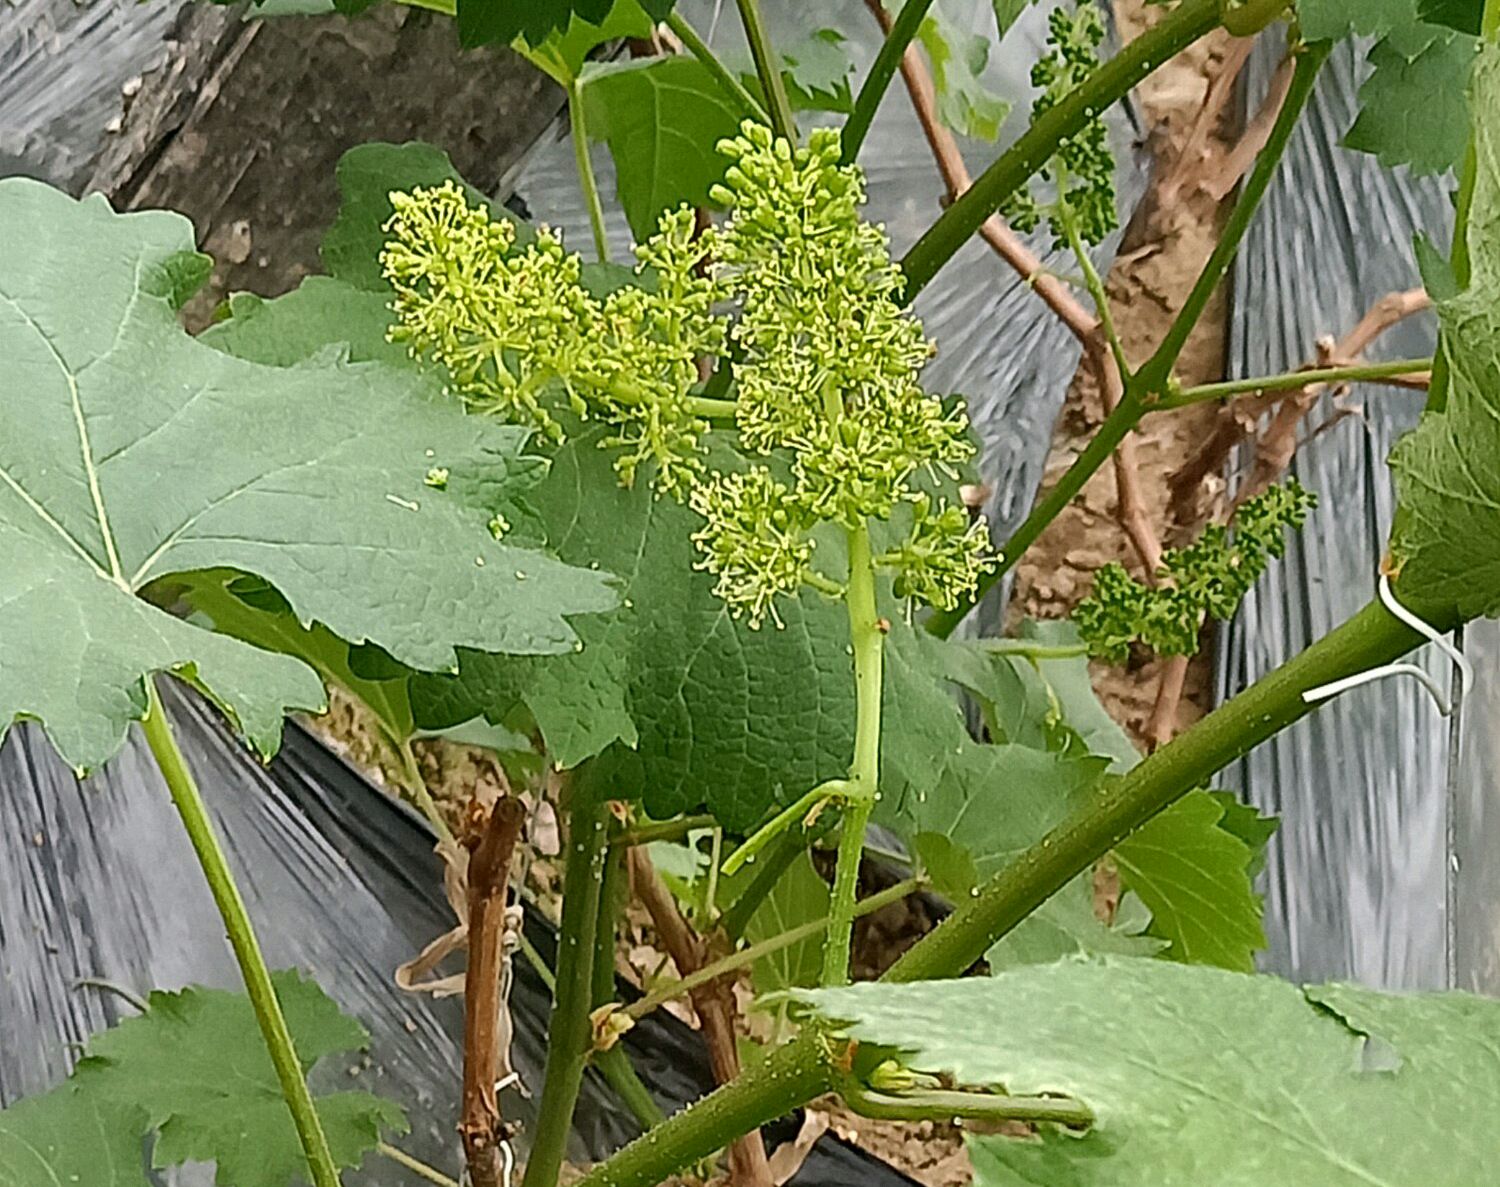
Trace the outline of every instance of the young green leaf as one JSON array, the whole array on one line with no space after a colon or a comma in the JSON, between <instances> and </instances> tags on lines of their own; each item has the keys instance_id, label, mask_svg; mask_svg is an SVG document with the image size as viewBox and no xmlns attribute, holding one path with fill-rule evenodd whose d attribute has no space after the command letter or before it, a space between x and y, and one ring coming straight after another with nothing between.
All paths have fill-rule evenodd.
<instances>
[{"instance_id":1,"label":"young green leaf","mask_svg":"<svg viewBox=\"0 0 1500 1187\"><path fill-rule=\"evenodd\" d=\"M175 993L153 992L148 1012L95 1036L69 1080L53 1091L0 1112L0 1187L74 1183L94 1187L145 1187L142 1137L155 1132L151 1165L163 1169L189 1162L215 1162L219 1187L283 1187L301 1180L307 1170L301 1146L248 998L237 993L191 987ZM295 973L276 973L274 983L305 1072L325 1057L363 1049L369 1037L359 1024L343 1015L315 983ZM385 1132L406 1132L406 1121L399 1106L367 1093L350 1091L320 1095L315 1102L337 1167L356 1168Z\"/></svg>"},{"instance_id":2,"label":"young green leaf","mask_svg":"<svg viewBox=\"0 0 1500 1187\"><path fill-rule=\"evenodd\" d=\"M1185 963L1206 964L1244 972L1254 971L1254 955L1265 946L1261 898L1252 890L1251 879L1260 851L1222 825L1228 812L1225 803L1208 792L1197 789L1116 845L1114 856L1124 885L1136 893L1152 913L1151 933L1171 942L1166 956Z\"/></svg>"},{"instance_id":3,"label":"young green leaf","mask_svg":"<svg viewBox=\"0 0 1500 1187\"><path fill-rule=\"evenodd\" d=\"M1417 174L1438 173L1454 168L1463 158L1468 139L1467 101L1463 82L1472 67L1477 46L1475 37L1436 27L1421 26L1420 49L1410 44L1412 38L1391 35L1371 49L1368 60L1374 72L1360 90L1361 112L1344 140L1348 147L1373 154L1387 167L1406 164Z\"/></svg>"},{"instance_id":4,"label":"young green leaf","mask_svg":"<svg viewBox=\"0 0 1500 1187\"><path fill-rule=\"evenodd\" d=\"M1474 36L1480 35L1485 0L1418 0L1418 17L1425 22L1440 25Z\"/></svg>"},{"instance_id":5,"label":"young green leaf","mask_svg":"<svg viewBox=\"0 0 1500 1187\"><path fill-rule=\"evenodd\" d=\"M917 37L928 56L938 103L938 115L944 124L959 134L989 141L996 139L1011 106L1009 102L987 89L981 80L988 61L989 41L983 36L962 31L944 12L940 2L934 3L919 27Z\"/></svg>"},{"instance_id":6,"label":"young green leaf","mask_svg":"<svg viewBox=\"0 0 1500 1187\"><path fill-rule=\"evenodd\" d=\"M615 0L457 0L457 20L460 42L466 48L498 43L507 44L519 38L530 46L541 46L555 33L565 33L576 20L598 27L609 17ZM654 22L664 20L674 6L676 0L640 0L640 5Z\"/></svg>"},{"instance_id":7,"label":"young green leaf","mask_svg":"<svg viewBox=\"0 0 1500 1187\"><path fill-rule=\"evenodd\" d=\"M695 206L710 205L710 189L722 179L729 162L716 150L719 140L735 136L748 113L723 88L704 65L691 57L677 56L612 63L591 63L582 73L589 133L606 142L615 164L619 200L635 237L644 241L656 228L659 214L685 202Z\"/></svg>"},{"instance_id":8,"label":"young green leaf","mask_svg":"<svg viewBox=\"0 0 1500 1187\"><path fill-rule=\"evenodd\" d=\"M336 345L343 346L347 361L356 363L373 361L399 367L410 365L407 349L388 340L387 334L392 320L389 291L369 291L332 277L308 276L294 290L270 300L248 293L232 293L223 310L224 317L198 335L198 340L243 360L281 368L303 363Z\"/></svg>"},{"instance_id":9,"label":"young green leaf","mask_svg":"<svg viewBox=\"0 0 1500 1187\"><path fill-rule=\"evenodd\" d=\"M1451 368L1452 382L1446 411L1425 414L1418 428L1398 442L1390 458L1398 488L1398 512L1389 549L1400 572L1398 592L1433 613L1452 612L1465 618L1500 614L1500 233L1500 170L1495 153L1500 146L1500 50L1486 46L1476 67L1472 91L1478 170L1468 236L1472 278L1467 291L1439 304L1443 348Z\"/></svg>"},{"instance_id":10,"label":"young green leaf","mask_svg":"<svg viewBox=\"0 0 1500 1187\"><path fill-rule=\"evenodd\" d=\"M1398 996L1347 986L1299 987L1280 980L1157 961L1106 958L1016 969L994 978L797 992L862 1043L899 1048L915 1071L951 1074L960 1085L995 1086L1017 1095L1062 1094L1091 1109L1096 1122L1082 1135L1043 1125L1027 1137L970 1136L978 1185L1067 1184L1071 1187L1160 1187L1164 1184L1315 1184L1321 1187L1466 1187L1488 1181L1493 1165L1492 1114L1500 1104L1500 1072L1489 1044L1474 1039L1500 1027L1500 1003L1456 993Z\"/></svg>"},{"instance_id":11,"label":"young green leaf","mask_svg":"<svg viewBox=\"0 0 1500 1187\"><path fill-rule=\"evenodd\" d=\"M855 66L845 46L847 39L837 29L823 28L785 46L782 55L786 65L784 78L789 100L794 110L819 110L847 114L853 109L850 78ZM759 84L751 78L746 83L753 90L759 90Z\"/></svg>"},{"instance_id":12,"label":"young green leaf","mask_svg":"<svg viewBox=\"0 0 1500 1187\"><path fill-rule=\"evenodd\" d=\"M0 734L19 716L39 717L63 756L79 769L105 762L122 742L128 723L146 713L143 677L163 669L186 673L235 718L258 749L274 751L286 709L320 707L321 682L302 664L187 625L135 596L156 579L200 569L235 568L271 581L304 623L319 621L346 640L375 640L403 662L430 669L452 667L457 645L536 654L568 650L577 642L566 615L604 611L616 601L604 576L496 542L487 526L497 509L536 483L542 462L522 455L527 433L462 415L411 370L332 362L277 369L237 360L184 335L165 296L159 263L192 245L188 220L164 212L116 216L100 197L79 202L34 181L0 181L0 291L0 350L10 362L0 392L0 628L8 647L0 675ZM453 479L439 492L424 480L434 466L447 467Z\"/></svg>"}]
</instances>

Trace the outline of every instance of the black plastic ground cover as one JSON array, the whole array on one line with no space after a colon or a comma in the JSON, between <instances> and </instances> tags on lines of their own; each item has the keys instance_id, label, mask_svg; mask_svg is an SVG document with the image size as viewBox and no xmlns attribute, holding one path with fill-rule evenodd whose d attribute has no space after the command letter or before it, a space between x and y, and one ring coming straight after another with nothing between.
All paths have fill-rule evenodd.
<instances>
[{"instance_id":1,"label":"black plastic ground cover","mask_svg":"<svg viewBox=\"0 0 1500 1187\"><path fill-rule=\"evenodd\" d=\"M361 1085L403 1104L414 1126L402 1146L456 1177L459 1160L456 1131L462 1004L402 994L392 983L392 970L453 923L441 890L441 869L425 824L296 724L289 724L283 751L268 768L257 762L202 699L176 686L166 690L170 716L226 845L272 966L305 969L373 1034L370 1057L321 1070L326 1084ZM80 978L104 978L141 992L193 984L237 988L239 979L204 882L143 739L134 730L127 748L97 775L79 782L36 726L21 725L0 751L0 1104L47 1089L64 1076L85 1039L131 1009L111 994L76 986ZM692 1029L660 1011L627 1033L623 1042L659 1103L669 1112L700 1096L712 1083L701 1041ZM899 1187L913 1180L845 1142L825 1135L792 1182L810 1187ZM516 1025L514 1064L534 1093L540 1087L550 995L529 966L520 961L510 1004ZM637 1131L601 1080L589 1073L578 1112L574 1157L600 1158ZM410 1176L381 1158L346 1179L363 1187L396 1187ZM544 954L556 940L545 921L529 913L527 934ZM211 1173L188 1169L162 1180L183 1187L211 1182ZM507 1114L527 1118L533 1103L509 1096ZM795 1120L767 1132L777 1142L795 1133Z\"/></svg>"}]
</instances>

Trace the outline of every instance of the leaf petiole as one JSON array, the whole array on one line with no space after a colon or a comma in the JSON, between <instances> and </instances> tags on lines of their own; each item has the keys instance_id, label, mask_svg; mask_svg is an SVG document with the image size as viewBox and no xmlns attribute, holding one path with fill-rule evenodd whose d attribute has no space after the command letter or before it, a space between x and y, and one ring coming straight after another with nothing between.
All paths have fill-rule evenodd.
<instances>
[{"instance_id":1,"label":"leaf petiole","mask_svg":"<svg viewBox=\"0 0 1500 1187\"><path fill-rule=\"evenodd\" d=\"M848 780L831 780L818 785L780 812L743 842L723 863L722 872L725 876L732 876L747 864L753 861L776 837L794 824L811 816L827 801L847 796L850 789Z\"/></svg>"},{"instance_id":2,"label":"leaf petiole","mask_svg":"<svg viewBox=\"0 0 1500 1187\"><path fill-rule=\"evenodd\" d=\"M196 783L174 736L153 677L145 678L148 712L142 728L194 849L223 922L307 1162L314 1187L340 1187L338 1174L282 1010L247 910Z\"/></svg>"}]
</instances>

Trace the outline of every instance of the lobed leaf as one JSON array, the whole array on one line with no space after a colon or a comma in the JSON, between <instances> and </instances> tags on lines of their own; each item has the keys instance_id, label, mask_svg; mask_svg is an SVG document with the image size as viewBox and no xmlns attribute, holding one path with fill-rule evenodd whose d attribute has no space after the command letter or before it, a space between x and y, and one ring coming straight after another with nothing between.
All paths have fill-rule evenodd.
<instances>
[{"instance_id":1,"label":"lobed leaf","mask_svg":"<svg viewBox=\"0 0 1500 1187\"><path fill-rule=\"evenodd\" d=\"M158 579L198 570L229 568L258 575L276 587L305 626L318 621L345 640L377 642L404 664L431 669L452 668L459 645L534 654L569 650L577 642L566 616L608 610L616 601L605 577L491 538L489 520L538 481L543 462L524 455L526 432L464 416L413 370L323 358L293 369L268 367L233 358L185 336L175 318L160 264L192 247L188 220L161 212L117 216L100 197L79 202L33 180L0 181L0 349L9 362L0 390L0 627L7 649L0 675L0 734L19 716L39 718L62 755L78 769L99 765L119 748L129 721L145 715L144 676L169 669L191 678L236 720L257 749L274 751L284 711L322 705L321 683L303 664L185 624L136 596ZM427 476L438 465L452 475L444 490L432 489Z\"/></svg>"},{"instance_id":2,"label":"lobed leaf","mask_svg":"<svg viewBox=\"0 0 1500 1187\"><path fill-rule=\"evenodd\" d=\"M1149 960L1106 958L1020 968L993 978L796 992L859 1041L901 1049L914 1070L952 1075L963 1086L992 1086L1018 1095L1055 1094L1072 1097L1092 1109L1096 1122L1082 1135L1043 1125L1031 1137L969 1136L970 1151L980 1187L1044 1184L1072 1187L1257 1187L1271 1182L1325 1187L1468 1187L1488 1180L1494 1157L1491 1118L1500 1101L1500 1071L1491 1044L1474 1039L1500 1027L1500 1003L1457 993L1402 996L1342 985L1301 988L1277 979Z\"/></svg>"}]
</instances>

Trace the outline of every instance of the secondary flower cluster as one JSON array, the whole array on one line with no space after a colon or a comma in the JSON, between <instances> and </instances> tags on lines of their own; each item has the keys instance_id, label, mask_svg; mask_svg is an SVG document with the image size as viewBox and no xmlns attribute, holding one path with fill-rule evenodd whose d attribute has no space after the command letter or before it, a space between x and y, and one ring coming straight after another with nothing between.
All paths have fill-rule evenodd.
<instances>
[{"instance_id":1,"label":"secondary flower cluster","mask_svg":"<svg viewBox=\"0 0 1500 1187\"><path fill-rule=\"evenodd\" d=\"M1114 171L1106 124L1097 116L1060 143L1057 153L1038 176L1057 185L1055 202L1044 204L1027 188L1018 189L1002 208L1002 213L1019 231L1030 233L1047 217L1059 249L1066 246L1069 238L1062 220L1071 219L1080 237L1087 243L1100 244L1118 225ZM1074 92L1100 65L1098 50L1106 34L1103 19L1094 0L1079 0L1071 11L1060 5L1049 16L1049 52L1032 66L1031 81L1040 91L1033 105L1034 120Z\"/></svg>"},{"instance_id":2,"label":"secondary flower cluster","mask_svg":"<svg viewBox=\"0 0 1500 1187\"><path fill-rule=\"evenodd\" d=\"M586 267L547 231L520 247L511 224L473 206L453 184L395 195L382 266L395 291L393 339L447 367L453 385L475 409L530 422L559 439L558 405L617 427L607 444L623 448L617 465L627 485L648 461L656 488L688 502L706 521L695 538L721 598L755 625L776 614L775 600L811 583L828 590L838 582L814 571L814 530L823 523L861 531L872 521L893 521L905 537L877 558L895 576L896 594L946 608L956 605L990 563L984 524L922 492L923 480L953 475L972 452L965 418L922 391L916 375L932 353L919 325L898 304L901 281L882 228L860 220L865 188L859 169L840 165L838 133L820 130L799 150L749 121L739 136L718 146L733 162L712 197L729 210L722 228L698 233L687 207L662 216L658 233L637 249L636 282L596 296ZM707 470L697 360L726 354L733 344L734 415L743 449L767 461L716 473Z\"/></svg>"},{"instance_id":3,"label":"secondary flower cluster","mask_svg":"<svg viewBox=\"0 0 1500 1187\"><path fill-rule=\"evenodd\" d=\"M623 449L616 464L628 485L643 462L655 462L657 487L682 495L702 465L697 442L709 425L693 411L687 395L698 378L697 358L724 350L724 322L712 314L717 287L700 272L705 246L694 239L693 212L683 209L663 216L658 233L638 248L639 273L651 276L652 286L626 285L600 296L591 291L580 258L544 227L529 246L517 248L514 225L470 204L452 182L391 196L394 211L381 261L395 294L392 340L407 343L411 353L439 360L472 408L537 426L559 441L563 433L549 406L561 392L579 417L601 417L618 430L606 443Z\"/></svg>"},{"instance_id":4,"label":"secondary flower cluster","mask_svg":"<svg viewBox=\"0 0 1500 1187\"><path fill-rule=\"evenodd\" d=\"M1076 607L1073 616L1081 637L1094 655L1117 663L1126 661L1131 643L1140 642L1160 655L1189 655L1196 652L1204 618L1227 620L1265 570L1270 558L1284 554L1286 528L1300 528L1317 499L1294 479L1244 503L1235 516L1233 533L1223 525L1210 525L1192 545L1164 553L1160 574L1164 582L1152 588L1136 581L1118 564L1105 565L1096 573L1092 593Z\"/></svg>"}]
</instances>

